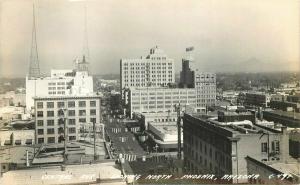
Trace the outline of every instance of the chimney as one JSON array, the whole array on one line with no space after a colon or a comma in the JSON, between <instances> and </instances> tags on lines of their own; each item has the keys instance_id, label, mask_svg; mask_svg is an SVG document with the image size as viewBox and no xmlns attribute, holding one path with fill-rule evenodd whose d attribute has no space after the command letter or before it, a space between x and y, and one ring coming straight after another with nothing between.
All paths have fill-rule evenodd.
<instances>
[{"instance_id":1,"label":"chimney","mask_svg":"<svg viewBox=\"0 0 300 185\"><path fill-rule=\"evenodd\" d=\"M281 156L280 157L282 162L287 162L287 161L289 157L289 136L287 131L287 127L283 126L285 127L281 127L281 132L282 136L281 134L280 148L280 152Z\"/></svg>"}]
</instances>

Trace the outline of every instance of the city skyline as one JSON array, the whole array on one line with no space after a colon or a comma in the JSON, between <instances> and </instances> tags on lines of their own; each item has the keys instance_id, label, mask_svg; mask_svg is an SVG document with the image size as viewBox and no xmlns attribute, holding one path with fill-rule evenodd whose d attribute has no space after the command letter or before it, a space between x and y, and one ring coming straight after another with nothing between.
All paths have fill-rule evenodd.
<instances>
[{"instance_id":1,"label":"city skyline","mask_svg":"<svg viewBox=\"0 0 300 185\"><path fill-rule=\"evenodd\" d=\"M157 2L147 1L137 1L133 0L124 2L119 0L109 1L91 1L86 1L88 22L87 21L92 74L103 74L112 73L116 74L120 71L117 66L121 58L136 58L147 55L149 49L157 45L164 50L169 57L174 59L177 74L180 70L181 62L186 47L194 46L195 66L201 70L215 72L258 72L281 71L299 71L299 5L297 1L287 1L280 0L272 1L268 0L263 2L245 0L239 1L227 0L223 2L218 2L214 0L192 1L171 1L165 0ZM46 73L52 68L72 68L75 57L81 57L83 52L84 24L84 2L61 0L50 1L46 0L36 1L37 38L41 72ZM24 76L28 73L31 43L32 13L32 1L10 0L12 1L2 0L0 4L0 76Z\"/></svg>"}]
</instances>

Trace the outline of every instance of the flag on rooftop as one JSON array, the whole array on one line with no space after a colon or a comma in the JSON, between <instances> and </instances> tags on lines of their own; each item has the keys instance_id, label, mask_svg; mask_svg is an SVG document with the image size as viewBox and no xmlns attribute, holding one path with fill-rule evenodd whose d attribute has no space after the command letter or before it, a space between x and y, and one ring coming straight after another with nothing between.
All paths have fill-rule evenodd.
<instances>
[{"instance_id":1,"label":"flag on rooftop","mask_svg":"<svg viewBox=\"0 0 300 185\"><path fill-rule=\"evenodd\" d=\"M192 47L190 47L186 48L186 52L193 51L194 49L193 45Z\"/></svg>"}]
</instances>

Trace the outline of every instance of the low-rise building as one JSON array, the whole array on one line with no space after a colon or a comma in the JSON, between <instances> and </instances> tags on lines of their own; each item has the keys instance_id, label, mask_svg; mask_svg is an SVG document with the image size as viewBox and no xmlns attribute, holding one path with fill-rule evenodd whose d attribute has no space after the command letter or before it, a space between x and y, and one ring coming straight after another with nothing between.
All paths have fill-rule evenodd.
<instances>
[{"instance_id":1,"label":"low-rise building","mask_svg":"<svg viewBox=\"0 0 300 185\"><path fill-rule=\"evenodd\" d=\"M149 137L148 138L152 140L154 144L154 146L156 146L158 151L167 152L175 152L177 151L178 143L178 131L177 124L175 123L169 123L165 122L167 123L149 123L149 126L147 132ZM183 145L183 135L181 131L181 142Z\"/></svg>"},{"instance_id":2,"label":"low-rise building","mask_svg":"<svg viewBox=\"0 0 300 185\"><path fill-rule=\"evenodd\" d=\"M300 181L300 176L299 172L298 161L283 162L279 162L269 161L270 162L261 161L249 156L246 157L248 175L255 174L259 174L259 175L258 179L251 179L251 183L256 184L298 184Z\"/></svg>"},{"instance_id":3,"label":"low-rise building","mask_svg":"<svg viewBox=\"0 0 300 185\"><path fill-rule=\"evenodd\" d=\"M31 145L35 143L35 130L19 130L5 129L1 129L0 132L0 146L8 146L27 145Z\"/></svg>"},{"instance_id":4,"label":"low-rise building","mask_svg":"<svg viewBox=\"0 0 300 185\"><path fill-rule=\"evenodd\" d=\"M23 116L25 116L25 108L23 107L9 106L5 106L7 107L1 107L0 110L0 120L11 120L9 121L13 120L22 119Z\"/></svg>"},{"instance_id":5,"label":"low-rise building","mask_svg":"<svg viewBox=\"0 0 300 185\"><path fill-rule=\"evenodd\" d=\"M92 124L96 124L95 128L102 128L100 125L100 100L101 96L97 95L92 96L72 96L50 97L34 97L35 114L36 128L35 126L36 136L36 142L40 144L47 143L61 143L65 132L67 135L65 140L74 141L79 140L81 131L88 129L92 130L93 126ZM67 131L64 131L64 123L66 126Z\"/></svg>"},{"instance_id":6,"label":"low-rise building","mask_svg":"<svg viewBox=\"0 0 300 185\"><path fill-rule=\"evenodd\" d=\"M293 102L283 101L270 101L270 108L275 109L279 109L283 111L291 111L300 112L300 103Z\"/></svg>"},{"instance_id":7,"label":"low-rise building","mask_svg":"<svg viewBox=\"0 0 300 185\"><path fill-rule=\"evenodd\" d=\"M247 92L245 95L245 100L244 104L250 106L269 107L269 104L271 99L271 95L261 92Z\"/></svg>"},{"instance_id":8,"label":"low-rise building","mask_svg":"<svg viewBox=\"0 0 300 185\"><path fill-rule=\"evenodd\" d=\"M246 156L250 156L260 161L269 161L273 160L280 161L286 161L288 154L288 137L286 128L282 128L282 131L272 129L262 126L254 124L250 121L246 120L242 121L226 122L220 122L208 116L202 115L193 115L185 114L183 118L183 127L184 159L185 167L188 173L201 174L214 174L221 177L226 174L238 175L242 174L243 175L247 174L247 164L245 158ZM244 181L235 179L234 182L242 182Z\"/></svg>"},{"instance_id":9,"label":"low-rise building","mask_svg":"<svg viewBox=\"0 0 300 185\"><path fill-rule=\"evenodd\" d=\"M255 116L250 112L239 112L233 111L235 112L231 111L218 111L218 121L221 122L228 122L241 121L248 120L254 123L255 119Z\"/></svg>"},{"instance_id":10,"label":"low-rise building","mask_svg":"<svg viewBox=\"0 0 300 185\"><path fill-rule=\"evenodd\" d=\"M291 102L300 103L300 94L295 94L297 95L291 95L287 96L287 101Z\"/></svg>"},{"instance_id":11,"label":"low-rise building","mask_svg":"<svg viewBox=\"0 0 300 185\"><path fill-rule=\"evenodd\" d=\"M173 112L160 112L158 113L134 113L133 118L138 120L140 124L144 130L148 130L148 125L151 123L159 123L163 124L168 122L169 123L176 123L177 119L177 113Z\"/></svg>"},{"instance_id":12,"label":"low-rise building","mask_svg":"<svg viewBox=\"0 0 300 185\"><path fill-rule=\"evenodd\" d=\"M120 169L116 167L115 161L105 161L100 163L94 164L66 165L65 168L67 170L62 170L60 166L35 167L28 169L17 170L11 171L4 173L2 178L0 178L0 184L5 184L18 185L26 183L32 185L38 185L43 184L47 185L72 184L90 184L117 185L126 185L127 177L122 176L122 173Z\"/></svg>"},{"instance_id":13,"label":"low-rise building","mask_svg":"<svg viewBox=\"0 0 300 185\"><path fill-rule=\"evenodd\" d=\"M274 121L275 123L279 123L285 126L295 128L299 128L300 126L300 113L293 112L289 112L280 110L265 110L264 112L263 110L263 115L264 119L268 120L269 121Z\"/></svg>"}]
</instances>

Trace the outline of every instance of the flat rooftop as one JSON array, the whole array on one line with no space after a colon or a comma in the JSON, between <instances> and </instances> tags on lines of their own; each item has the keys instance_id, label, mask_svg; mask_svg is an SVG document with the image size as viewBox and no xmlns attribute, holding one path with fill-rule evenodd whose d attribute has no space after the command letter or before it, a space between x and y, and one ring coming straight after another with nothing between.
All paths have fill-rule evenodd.
<instances>
[{"instance_id":1,"label":"flat rooftop","mask_svg":"<svg viewBox=\"0 0 300 185\"><path fill-rule=\"evenodd\" d=\"M2 178L0 178L0 184L19 185L29 184L32 185L38 185L42 184L46 185L51 184L51 185L66 184L86 184L95 183L97 178L101 178L101 184L118 185L127 184L121 177L121 172L115 164L115 162L109 161L105 162L96 164L69 165L66 166L65 171L61 171L61 166L51 166L38 168L34 168L23 170L19 170L11 171L4 173Z\"/></svg>"},{"instance_id":2,"label":"flat rooftop","mask_svg":"<svg viewBox=\"0 0 300 185\"><path fill-rule=\"evenodd\" d=\"M42 145L39 150L34 159L33 160L33 164L37 164L58 163L62 163L63 161L64 145L62 144L52 144L48 145ZM83 155L82 159L83 161L84 162L88 160L88 156L93 156L94 152L93 143L72 142L67 144L67 149L66 153L69 157L67 162L73 161L71 160L69 161L70 158L80 161L80 156L77 156L77 154ZM96 155L97 155L99 159L105 158L106 154L106 153L103 142L96 142Z\"/></svg>"},{"instance_id":3,"label":"flat rooftop","mask_svg":"<svg viewBox=\"0 0 300 185\"><path fill-rule=\"evenodd\" d=\"M26 162L26 151L28 151L29 155L29 160L31 161L33 158L34 150L37 150L38 148L39 147L29 146L17 146L11 147L13 146L8 146L6 147L1 147L0 150L0 163L10 163L25 164Z\"/></svg>"},{"instance_id":4,"label":"flat rooftop","mask_svg":"<svg viewBox=\"0 0 300 185\"><path fill-rule=\"evenodd\" d=\"M194 114L191 115L187 114L190 116L200 120L206 124L212 128L210 129L221 129L232 133L233 134L260 134L263 132L279 133L280 131L269 128L267 128L263 126L252 124L252 122L248 120L232 122L220 122L214 117L208 115Z\"/></svg>"},{"instance_id":5,"label":"flat rooftop","mask_svg":"<svg viewBox=\"0 0 300 185\"><path fill-rule=\"evenodd\" d=\"M280 171L286 174L293 174L299 177L300 175L299 167L299 163L297 162L291 162L287 163L276 163L268 165L271 166L271 167Z\"/></svg>"},{"instance_id":6,"label":"flat rooftop","mask_svg":"<svg viewBox=\"0 0 300 185\"><path fill-rule=\"evenodd\" d=\"M33 97L34 100L53 100L70 99L86 99L97 98L101 98L103 96L102 93L89 93L91 94L83 95L72 95L56 96L45 96Z\"/></svg>"},{"instance_id":7,"label":"flat rooftop","mask_svg":"<svg viewBox=\"0 0 300 185\"><path fill-rule=\"evenodd\" d=\"M177 125L175 124L156 124L148 123L150 124L154 127L159 131L162 133L167 134L171 134L169 135L176 134L177 136Z\"/></svg>"}]
</instances>

